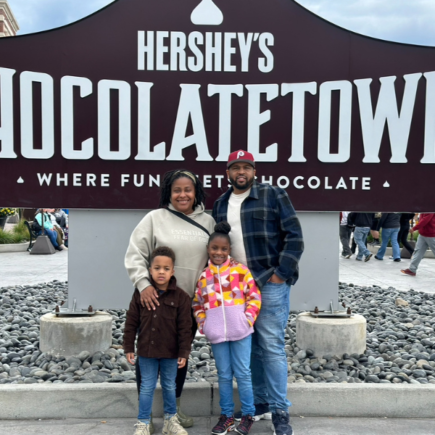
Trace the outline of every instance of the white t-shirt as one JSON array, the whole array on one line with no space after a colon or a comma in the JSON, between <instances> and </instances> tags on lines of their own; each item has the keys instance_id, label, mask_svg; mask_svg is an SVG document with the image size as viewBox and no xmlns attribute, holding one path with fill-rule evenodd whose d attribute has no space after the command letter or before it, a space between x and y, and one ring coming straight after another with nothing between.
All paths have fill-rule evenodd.
<instances>
[{"instance_id":1,"label":"white t-shirt","mask_svg":"<svg viewBox=\"0 0 435 435\"><path fill-rule=\"evenodd\" d=\"M243 235L241 221L241 206L244 200L249 196L251 189L250 189L243 193L238 195L233 192L230 196L228 205L227 218L231 228L229 235L231 239L231 256L238 262L247 265L247 261L245 248L243 239Z\"/></svg>"}]
</instances>

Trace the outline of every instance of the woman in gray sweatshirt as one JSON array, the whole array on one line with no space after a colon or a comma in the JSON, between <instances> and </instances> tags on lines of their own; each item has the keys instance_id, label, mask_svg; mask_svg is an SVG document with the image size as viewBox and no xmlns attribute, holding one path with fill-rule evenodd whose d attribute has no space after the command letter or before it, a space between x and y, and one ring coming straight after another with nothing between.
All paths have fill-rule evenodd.
<instances>
[{"instance_id":1,"label":"woman in gray sweatshirt","mask_svg":"<svg viewBox=\"0 0 435 435\"><path fill-rule=\"evenodd\" d=\"M165 174L162 185L159 208L148 213L141 221L133 231L125 257L125 266L135 289L140 292L142 306L152 311L159 304L157 292L150 282L149 266L151 251L160 246L169 246L176 254L175 271L178 286L193 298L197 281L207 262L207 244L209 236L213 231L215 223L214 219L206 213L204 205L205 195L202 184L196 175L186 170L175 170ZM180 398L187 372L187 363L185 368L179 370L176 381L177 415L182 427L191 427L194 420L183 414L179 408ZM138 383L140 384L140 374L137 366L136 371ZM196 332L196 321L193 322L193 338ZM188 220L181 219L180 214Z\"/></svg>"}]
</instances>

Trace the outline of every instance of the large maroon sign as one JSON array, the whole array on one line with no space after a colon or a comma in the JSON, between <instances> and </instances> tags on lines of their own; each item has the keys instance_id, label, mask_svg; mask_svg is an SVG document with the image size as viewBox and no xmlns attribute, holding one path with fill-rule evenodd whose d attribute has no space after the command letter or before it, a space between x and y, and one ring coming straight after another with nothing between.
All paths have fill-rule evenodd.
<instances>
[{"instance_id":1,"label":"large maroon sign","mask_svg":"<svg viewBox=\"0 0 435 435\"><path fill-rule=\"evenodd\" d=\"M90 17L57 30L0 40L0 204L25 207L45 206L79 208L124 209L153 208L157 205L158 187L165 171L185 167L199 174L210 195L209 205L227 186L225 161L230 152L242 148L256 155L258 180L286 188L297 210L318 211L434 211L435 159L435 49L381 41L348 32L321 19L290 0L119 0Z\"/></svg>"}]
</instances>

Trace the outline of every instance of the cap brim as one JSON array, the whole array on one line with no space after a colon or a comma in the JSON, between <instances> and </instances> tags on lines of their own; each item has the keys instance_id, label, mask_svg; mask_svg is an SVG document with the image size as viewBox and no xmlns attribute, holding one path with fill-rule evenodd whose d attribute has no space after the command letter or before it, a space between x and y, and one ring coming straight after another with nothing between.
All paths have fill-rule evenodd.
<instances>
[{"instance_id":1,"label":"cap brim","mask_svg":"<svg viewBox=\"0 0 435 435\"><path fill-rule=\"evenodd\" d=\"M227 168L228 168L232 165L236 163L248 163L255 168L255 162L254 162L250 160L238 159L227 163Z\"/></svg>"}]
</instances>

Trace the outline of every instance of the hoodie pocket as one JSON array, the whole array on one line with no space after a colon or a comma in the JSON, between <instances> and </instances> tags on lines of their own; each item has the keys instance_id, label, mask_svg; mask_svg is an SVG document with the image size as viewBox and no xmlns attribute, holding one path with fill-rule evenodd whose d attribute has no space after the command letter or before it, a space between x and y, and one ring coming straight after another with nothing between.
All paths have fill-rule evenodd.
<instances>
[{"instance_id":1,"label":"hoodie pocket","mask_svg":"<svg viewBox=\"0 0 435 435\"><path fill-rule=\"evenodd\" d=\"M235 341L244 338L253 332L253 327L251 327L245 314L245 304L241 305L237 305L228 307L226 307L227 339L229 341Z\"/></svg>"},{"instance_id":2,"label":"hoodie pocket","mask_svg":"<svg viewBox=\"0 0 435 435\"><path fill-rule=\"evenodd\" d=\"M207 339L212 343L217 343L225 341L225 336L224 319L222 309L222 307L218 307L211 309L207 310L206 315L206 319L203 326L203 332Z\"/></svg>"}]
</instances>

